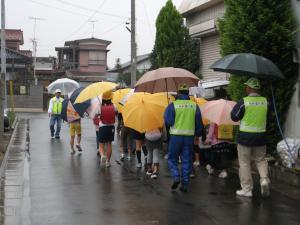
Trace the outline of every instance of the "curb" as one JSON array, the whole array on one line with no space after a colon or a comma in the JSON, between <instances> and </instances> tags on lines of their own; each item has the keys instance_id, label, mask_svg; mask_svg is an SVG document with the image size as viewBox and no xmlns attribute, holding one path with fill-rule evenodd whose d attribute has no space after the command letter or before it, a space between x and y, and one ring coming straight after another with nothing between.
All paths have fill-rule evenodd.
<instances>
[{"instance_id":1,"label":"curb","mask_svg":"<svg viewBox=\"0 0 300 225\"><path fill-rule=\"evenodd\" d=\"M8 157L12 144L14 138L16 134L16 129L13 129L13 133L12 134L8 145L6 149L4 157L1 164L0 171L0 179L4 179L5 175L4 177L5 170L7 163ZM14 123L15 127L14 128L16 127L18 123L18 119L16 118Z\"/></svg>"}]
</instances>

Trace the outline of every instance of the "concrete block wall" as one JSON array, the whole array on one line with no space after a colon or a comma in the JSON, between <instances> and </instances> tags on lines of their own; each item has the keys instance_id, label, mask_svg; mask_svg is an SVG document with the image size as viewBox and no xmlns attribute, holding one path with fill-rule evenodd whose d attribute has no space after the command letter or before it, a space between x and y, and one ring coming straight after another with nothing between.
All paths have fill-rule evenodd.
<instances>
[{"instance_id":1,"label":"concrete block wall","mask_svg":"<svg viewBox=\"0 0 300 225\"><path fill-rule=\"evenodd\" d=\"M15 111L24 111L22 112L31 111L43 111L43 86L41 85L31 85L30 88L29 95L15 95L14 98L14 103ZM11 96L7 96L7 100L8 108L12 108L10 97Z\"/></svg>"}]
</instances>

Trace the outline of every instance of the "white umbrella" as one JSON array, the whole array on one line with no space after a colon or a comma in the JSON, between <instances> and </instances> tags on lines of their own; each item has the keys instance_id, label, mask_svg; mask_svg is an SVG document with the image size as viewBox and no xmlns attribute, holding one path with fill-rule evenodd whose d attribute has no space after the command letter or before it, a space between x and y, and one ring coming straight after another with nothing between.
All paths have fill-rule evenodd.
<instances>
[{"instance_id":1,"label":"white umbrella","mask_svg":"<svg viewBox=\"0 0 300 225\"><path fill-rule=\"evenodd\" d=\"M53 82L47 87L48 93L53 94L55 94L55 90L57 89L61 89L63 95L66 95L72 92L78 88L80 87L79 83L73 80L66 78L61 78L63 79L58 79Z\"/></svg>"}]
</instances>

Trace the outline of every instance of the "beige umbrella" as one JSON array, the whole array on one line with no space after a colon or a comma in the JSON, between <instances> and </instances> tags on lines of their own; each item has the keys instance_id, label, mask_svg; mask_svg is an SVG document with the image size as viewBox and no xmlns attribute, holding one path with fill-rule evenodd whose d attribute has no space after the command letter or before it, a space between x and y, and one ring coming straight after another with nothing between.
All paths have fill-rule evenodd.
<instances>
[{"instance_id":1,"label":"beige umbrella","mask_svg":"<svg viewBox=\"0 0 300 225\"><path fill-rule=\"evenodd\" d=\"M184 69L169 67L164 68L160 68L156 70L150 71L144 74L138 81L135 86L135 92L146 92L150 93L167 92L177 92L179 84L185 83L190 87L198 86L199 78L190 72Z\"/></svg>"}]
</instances>

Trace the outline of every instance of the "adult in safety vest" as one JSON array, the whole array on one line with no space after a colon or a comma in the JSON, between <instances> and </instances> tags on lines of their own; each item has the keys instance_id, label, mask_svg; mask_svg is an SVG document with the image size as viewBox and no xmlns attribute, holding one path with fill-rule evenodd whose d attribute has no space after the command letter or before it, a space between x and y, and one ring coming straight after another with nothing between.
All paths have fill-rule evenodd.
<instances>
[{"instance_id":1,"label":"adult in safety vest","mask_svg":"<svg viewBox=\"0 0 300 225\"><path fill-rule=\"evenodd\" d=\"M56 89L54 97L50 99L49 105L48 112L50 119L50 128L51 136L52 140L54 137L54 135L56 139L60 139L61 121L62 103L64 99L61 96L61 91L60 89ZM55 123L56 125L56 131L55 128Z\"/></svg>"},{"instance_id":2,"label":"adult in safety vest","mask_svg":"<svg viewBox=\"0 0 300 225\"><path fill-rule=\"evenodd\" d=\"M251 174L251 160L254 160L260 175L261 192L262 196L266 196L270 195L269 188L270 181L268 177L268 165L265 158L266 154L266 145L267 141L266 134L266 128L268 105L267 99L259 95L259 90L261 87L260 81L256 78L251 78L245 83L246 87L246 93L249 95L239 101L232 110L231 117L233 121L240 121L239 133L237 139L238 147L239 171L241 190L237 190L236 194L239 196L252 197L253 182Z\"/></svg>"},{"instance_id":3,"label":"adult in safety vest","mask_svg":"<svg viewBox=\"0 0 300 225\"><path fill-rule=\"evenodd\" d=\"M200 109L194 102L190 100L189 95L189 87L185 84L180 84L178 90L178 95L176 100L168 106L165 112L164 117L166 127L170 127L170 137L168 149L168 162L169 168L173 178L173 183L171 187L172 191L173 190L177 189L178 185L181 183L180 191L187 192L189 183L190 175L192 168L193 147L194 143L199 144L199 138L201 134L203 127ZM178 165L179 156L182 163L181 174L179 170Z\"/></svg>"}]
</instances>

